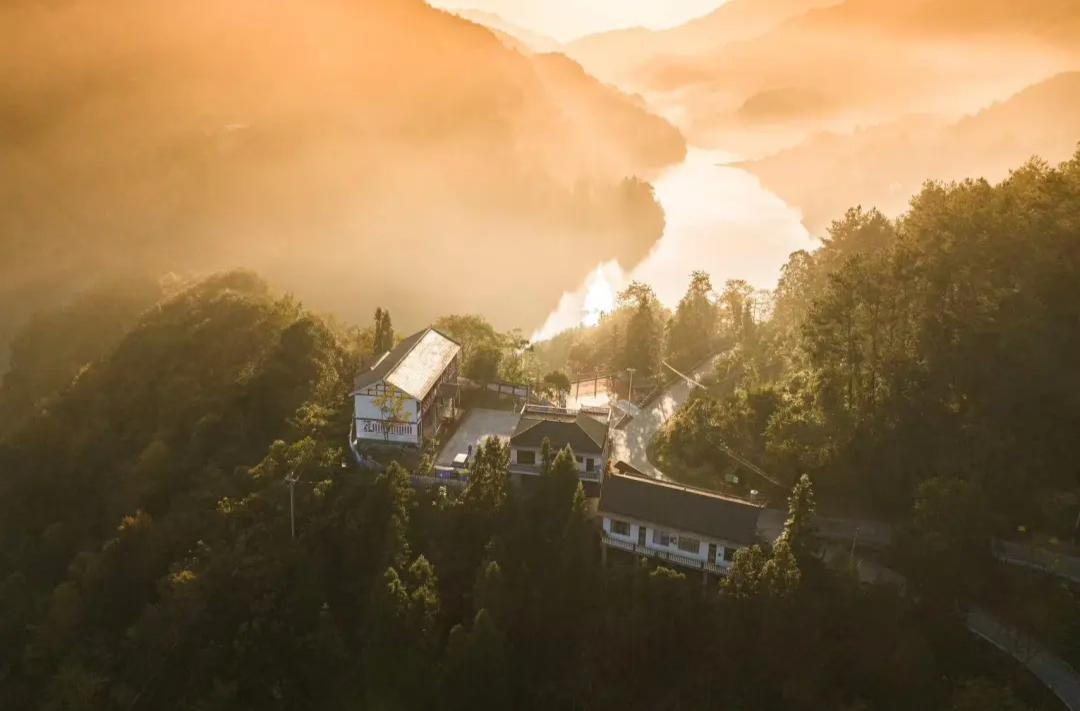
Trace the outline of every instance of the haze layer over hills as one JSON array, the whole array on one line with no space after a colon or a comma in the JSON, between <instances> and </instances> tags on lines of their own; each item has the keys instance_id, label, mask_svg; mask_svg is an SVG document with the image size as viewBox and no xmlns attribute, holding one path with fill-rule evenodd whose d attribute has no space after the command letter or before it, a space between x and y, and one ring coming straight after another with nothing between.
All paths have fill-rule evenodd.
<instances>
[{"instance_id":1,"label":"haze layer over hills","mask_svg":"<svg viewBox=\"0 0 1080 711\"><path fill-rule=\"evenodd\" d=\"M684 156L686 143L673 127L569 65L524 55L505 46L490 31L414 0L287 0L269 5L248 0L190 4L79 0L65 4L8 3L0 12L0 192L7 202L0 215L0 331L38 305L55 302L86 283L117 272L216 269L237 264L257 269L321 307L352 317L351 308L378 293L404 324L446 312L479 310L506 326L542 320L544 309L600 261L615 258L629 265L641 259L662 232L663 216L643 178ZM504 309L490 294L512 292L522 298ZM542 265L544 278L520 280L519 275Z\"/></svg>"},{"instance_id":2,"label":"haze layer over hills","mask_svg":"<svg viewBox=\"0 0 1080 711\"><path fill-rule=\"evenodd\" d=\"M768 0L732 0L711 15L663 32L638 31L600 34L571 44L566 51L591 71L640 92L677 121L693 140L748 154L766 151L780 140L790 145L820 128L850 128L861 123L887 121L911 112L930 111L954 115L966 114L1062 71L1075 68L1080 52L1080 5L1070 0L1037 0L1030 2L955 0Z\"/></svg>"},{"instance_id":3,"label":"haze layer over hills","mask_svg":"<svg viewBox=\"0 0 1080 711\"><path fill-rule=\"evenodd\" d=\"M801 207L807 227L818 234L852 204L874 205L890 216L900 214L925 180L951 181L979 175L993 182L1005 178L1009 171L1035 154L1054 165L1072 157L1080 140L1080 72L1065 72L954 123L939 116L913 116L847 134L821 133L796 147L740 166L760 177L765 187L790 203Z\"/></svg>"}]
</instances>

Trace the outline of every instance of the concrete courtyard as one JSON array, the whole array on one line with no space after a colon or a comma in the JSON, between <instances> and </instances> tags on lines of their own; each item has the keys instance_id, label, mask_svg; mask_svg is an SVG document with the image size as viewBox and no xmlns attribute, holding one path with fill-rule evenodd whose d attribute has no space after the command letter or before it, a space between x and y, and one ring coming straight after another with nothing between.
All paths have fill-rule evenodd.
<instances>
[{"instance_id":1,"label":"concrete courtyard","mask_svg":"<svg viewBox=\"0 0 1080 711\"><path fill-rule=\"evenodd\" d=\"M481 439L489 435L497 436L507 441L517 427L520 416L518 412L477 408L469 411L450 440L445 443L436 458L435 465L440 466L451 466L456 455L467 452L469 445L472 445L474 454Z\"/></svg>"}]
</instances>

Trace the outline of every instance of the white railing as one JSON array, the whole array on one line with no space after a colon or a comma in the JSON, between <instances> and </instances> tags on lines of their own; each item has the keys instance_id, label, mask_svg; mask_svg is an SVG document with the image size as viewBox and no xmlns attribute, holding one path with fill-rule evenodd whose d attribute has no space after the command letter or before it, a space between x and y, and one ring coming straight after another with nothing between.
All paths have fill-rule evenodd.
<instances>
[{"instance_id":1,"label":"white railing","mask_svg":"<svg viewBox=\"0 0 1080 711\"><path fill-rule=\"evenodd\" d=\"M611 411L610 407L583 405L577 408L572 408L553 406L526 404L521 411L521 415L532 414L543 416L545 415L554 416L575 416L579 414L586 414L604 417L610 417Z\"/></svg>"},{"instance_id":2,"label":"white railing","mask_svg":"<svg viewBox=\"0 0 1080 711\"><path fill-rule=\"evenodd\" d=\"M656 549L613 538L605 533L603 540L603 544L609 547L620 549L639 555L656 558L689 568L700 570L706 570L715 574L726 575L726 568L709 562L684 556L673 552Z\"/></svg>"},{"instance_id":3,"label":"white railing","mask_svg":"<svg viewBox=\"0 0 1080 711\"><path fill-rule=\"evenodd\" d=\"M542 467L539 465L529 465L514 463L509 464L509 472L514 473L539 476L542 472ZM588 471L579 471L578 472L579 479L583 481L596 482L600 481L601 474L600 470Z\"/></svg>"},{"instance_id":4,"label":"white railing","mask_svg":"<svg viewBox=\"0 0 1080 711\"><path fill-rule=\"evenodd\" d=\"M464 488L468 485L468 480L453 478L446 478L416 474L410 474L411 483L415 486L447 486L453 488Z\"/></svg>"}]
</instances>

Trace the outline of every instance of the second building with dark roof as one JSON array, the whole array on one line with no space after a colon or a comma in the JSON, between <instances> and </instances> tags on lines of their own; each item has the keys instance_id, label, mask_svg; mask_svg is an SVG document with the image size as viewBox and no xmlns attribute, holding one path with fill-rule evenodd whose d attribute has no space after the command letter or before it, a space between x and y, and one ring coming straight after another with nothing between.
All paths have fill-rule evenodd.
<instances>
[{"instance_id":1,"label":"second building with dark roof","mask_svg":"<svg viewBox=\"0 0 1080 711\"><path fill-rule=\"evenodd\" d=\"M542 461L541 452L543 441L547 439L556 453L569 445L575 454L580 477L583 482L601 482L610 450L610 410L599 408L576 410L552 407L526 406L522 411L517 427L509 439L511 472L517 474L540 474Z\"/></svg>"},{"instance_id":2,"label":"second building with dark roof","mask_svg":"<svg viewBox=\"0 0 1080 711\"><path fill-rule=\"evenodd\" d=\"M610 472L604 480L597 511L603 522L603 543L605 547L623 550L635 555L656 558L678 566L723 575L731 564L735 551L756 542L760 505L708 491L640 477Z\"/></svg>"}]
</instances>

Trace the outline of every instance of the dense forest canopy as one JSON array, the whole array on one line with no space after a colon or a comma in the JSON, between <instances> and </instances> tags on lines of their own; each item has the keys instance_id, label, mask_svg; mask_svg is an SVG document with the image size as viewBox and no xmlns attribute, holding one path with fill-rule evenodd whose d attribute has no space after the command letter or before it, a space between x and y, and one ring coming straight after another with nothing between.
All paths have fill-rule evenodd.
<instances>
[{"instance_id":1,"label":"dense forest canopy","mask_svg":"<svg viewBox=\"0 0 1080 711\"><path fill-rule=\"evenodd\" d=\"M589 265L615 258L628 266L640 260L663 231L663 214L644 178L685 155L685 141L670 124L580 71L570 60L526 56L503 45L489 30L414 0L326 0L265 4L239 0L198 5L78 0L66 3L15 2L0 7L0 189L7 205L0 215L0 342L37 306L56 304L99 279L121 273L256 268L317 304L357 320L376 296L413 325L430 320L447 308L465 312L486 307L500 327L527 326L584 277ZM415 284L468 283L483 276L490 289L519 289L524 308L496 310L479 289L443 288L439 297ZM517 280L520 264L548 264L546 280Z\"/></svg>"},{"instance_id":2,"label":"dense forest canopy","mask_svg":"<svg viewBox=\"0 0 1080 711\"><path fill-rule=\"evenodd\" d=\"M718 587L664 568L599 565L598 533L588 513L572 452L552 453L538 487L526 497L509 485L507 450L493 439L479 451L465 492L411 489L405 471L395 464L378 476L341 466L349 409L342 396L356 367L353 336L272 291L252 273L232 272L183 286L162 298L41 411L0 443L0 694L12 708L93 709L598 708L671 709L691 707L844 709L976 708L989 697L1025 710L1015 694L1041 702L990 664L945 608L931 614L887 588L861 587L844 567L827 568L813 556L813 498L807 479L792 500L792 522L780 541L738 553L730 576ZM296 539L290 537L288 474L296 474ZM443 323L466 333L472 320L452 317ZM377 338L389 334L385 312L380 311Z\"/></svg>"},{"instance_id":3,"label":"dense forest canopy","mask_svg":"<svg viewBox=\"0 0 1080 711\"><path fill-rule=\"evenodd\" d=\"M685 368L722 352L709 386L672 418L656 446L673 476L701 466L717 478L730 463L707 444L714 437L794 485L785 534L740 552L719 586L659 566L599 563L599 533L579 484L572 452L549 453L539 484L526 494L509 484L507 449L493 440L479 450L465 491L410 488L407 472L395 464L378 476L347 466L348 389L361 357L389 346L401 335L381 307L367 328L347 328L315 314L249 272L228 272L198 281L122 282L35 317L16 339L18 357L0 389L0 403L20 421L0 436L0 692L11 708L44 709L641 708L960 710L1054 708L1006 660L963 630L961 612L992 569L987 540L1019 520L1051 528L1057 519L1042 504L1078 486L1071 458L1080 387L1074 376L1080 162L1080 156L1056 168L1033 160L997 186L981 180L927 186L900 220L855 208L836 221L818 251L793 253L775 293L765 294L735 280L717 286L699 271L674 311L662 308L647 285L631 284L602 323L533 349L535 376L576 361L662 378L661 358ZM907 521L900 551L912 592L859 582L845 557L819 560L812 478L822 503L845 497ZM520 334L499 332L478 315L447 315L436 324L462 342L467 368L529 376ZM285 476L296 476L294 520Z\"/></svg>"}]
</instances>

